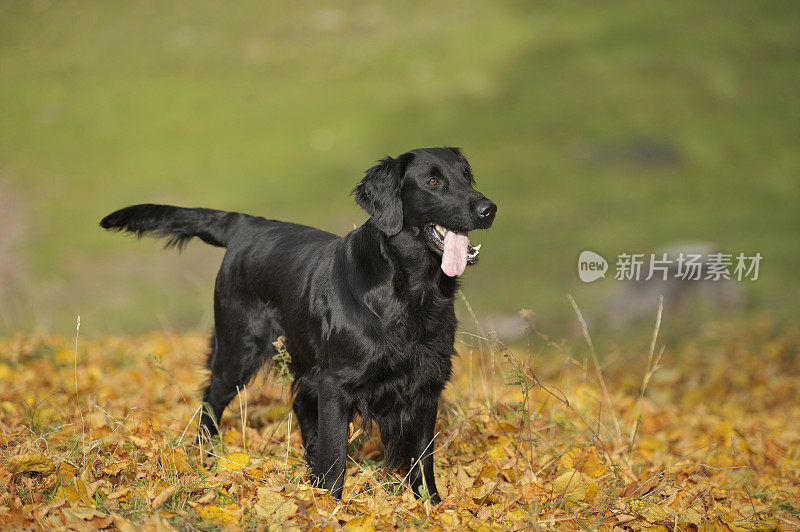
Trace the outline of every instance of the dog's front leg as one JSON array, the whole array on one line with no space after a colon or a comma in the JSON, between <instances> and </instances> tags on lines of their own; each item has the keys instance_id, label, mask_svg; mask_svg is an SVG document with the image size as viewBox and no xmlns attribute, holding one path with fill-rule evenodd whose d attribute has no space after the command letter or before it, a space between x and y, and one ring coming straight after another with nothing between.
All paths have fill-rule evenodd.
<instances>
[{"instance_id":1,"label":"dog's front leg","mask_svg":"<svg viewBox=\"0 0 800 532\"><path fill-rule=\"evenodd\" d=\"M409 476L409 482L417 499L423 496L425 489L432 503L437 504L441 501L435 482L433 463L434 441L434 433L438 407L438 397L433 399L421 409L420 416L416 425L417 429L411 436L409 440L410 445L409 452L413 459L411 470Z\"/></svg>"},{"instance_id":2,"label":"dog's front leg","mask_svg":"<svg viewBox=\"0 0 800 532\"><path fill-rule=\"evenodd\" d=\"M345 401L346 395L332 376L323 374L319 379L318 402L318 430L316 452L313 458L313 475L315 485L329 490L334 497L341 499L343 490L346 460L346 448L348 429L348 424L352 416L352 407Z\"/></svg>"}]
</instances>

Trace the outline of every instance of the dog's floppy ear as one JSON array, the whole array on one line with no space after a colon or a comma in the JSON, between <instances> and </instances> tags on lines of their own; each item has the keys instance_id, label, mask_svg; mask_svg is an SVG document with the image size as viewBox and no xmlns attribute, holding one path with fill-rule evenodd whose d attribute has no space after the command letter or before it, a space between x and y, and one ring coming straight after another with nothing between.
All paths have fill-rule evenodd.
<instances>
[{"instance_id":1,"label":"dog's floppy ear","mask_svg":"<svg viewBox=\"0 0 800 532\"><path fill-rule=\"evenodd\" d=\"M365 176L352 192L358 205L368 212L376 226L383 232L389 236L394 236L401 230L403 222L403 211L400 194L401 183L407 160L404 155L396 159L388 156L367 171Z\"/></svg>"}]
</instances>

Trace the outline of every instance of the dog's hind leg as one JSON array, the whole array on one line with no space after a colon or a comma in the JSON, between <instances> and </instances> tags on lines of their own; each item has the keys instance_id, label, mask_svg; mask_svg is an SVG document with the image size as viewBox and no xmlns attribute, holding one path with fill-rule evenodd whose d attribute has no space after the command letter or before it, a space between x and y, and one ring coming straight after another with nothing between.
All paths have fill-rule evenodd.
<instances>
[{"instance_id":1,"label":"dog's hind leg","mask_svg":"<svg viewBox=\"0 0 800 532\"><path fill-rule=\"evenodd\" d=\"M313 466L316 452L316 447L318 431L318 398L316 378L310 375L304 375L296 381L294 389L295 395L293 402L293 409L299 423L306 454L306 458L309 464Z\"/></svg>"},{"instance_id":2,"label":"dog's hind leg","mask_svg":"<svg viewBox=\"0 0 800 532\"><path fill-rule=\"evenodd\" d=\"M199 438L209 439L218 434L220 419L224 410L235 396L251 379L274 352L274 348L271 344L273 333L266 304L256 301L239 301L215 305L215 331L213 348L208 361L210 373L209 382L204 391Z\"/></svg>"}]
</instances>

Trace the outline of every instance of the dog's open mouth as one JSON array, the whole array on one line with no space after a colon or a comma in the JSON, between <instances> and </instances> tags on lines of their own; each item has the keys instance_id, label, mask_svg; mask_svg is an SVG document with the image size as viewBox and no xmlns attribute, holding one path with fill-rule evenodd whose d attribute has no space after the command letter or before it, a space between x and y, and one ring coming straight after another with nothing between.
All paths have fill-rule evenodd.
<instances>
[{"instance_id":1,"label":"dog's open mouth","mask_svg":"<svg viewBox=\"0 0 800 532\"><path fill-rule=\"evenodd\" d=\"M452 277L462 275L467 265L472 265L478 262L481 244L474 246L469 243L468 233L449 230L437 224L430 224L426 225L426 233L429 239L442 254L441 268L445 274Z\"/></svg>"}]
</instances>

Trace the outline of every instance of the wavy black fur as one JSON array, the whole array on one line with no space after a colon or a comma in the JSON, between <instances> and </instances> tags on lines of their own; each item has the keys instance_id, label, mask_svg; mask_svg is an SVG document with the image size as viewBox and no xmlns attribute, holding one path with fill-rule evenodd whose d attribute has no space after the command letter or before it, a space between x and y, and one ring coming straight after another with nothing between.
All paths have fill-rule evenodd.
<instances>
[{"instance_id":1,"label":"wavy black fur","mask_svg":"<svg viewBox=\"0 0 800 532\"><path fill-rule=\"evenodd\" d=\"M293 407L298 419L314 481L341 497L344 479L348 425L357 412L367 425L377 423L385 448L387 466L411 470L408 478L416 496L425 484L434 502L439 500L433 473L433 441L439 396L450 377L456 324L453 302L459 279L445 276L440 268L441 252L427 237L426 225L434 223L459 232L490 227L497 207L473 188L472 172L464 156L455 148L418 149L396 158L387 157L371 168L353 192L356 200L371 215L365 224L343 237L306 226L221 211L157 205L135 205L111 214L101 221L102 228L167 238L167 245L180 247L195 236L210 244L227 248L215 285L215 328L208 363L211 375L202 400L210 406L201 417L201 436L215 436L219 417L234 396L276 352L272 343L282 335L291 357L291 368L295 376Z\"/></svg>"}]
</instances>

